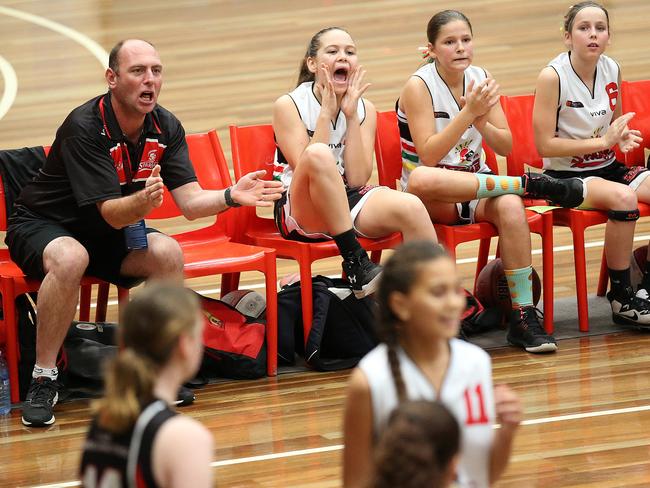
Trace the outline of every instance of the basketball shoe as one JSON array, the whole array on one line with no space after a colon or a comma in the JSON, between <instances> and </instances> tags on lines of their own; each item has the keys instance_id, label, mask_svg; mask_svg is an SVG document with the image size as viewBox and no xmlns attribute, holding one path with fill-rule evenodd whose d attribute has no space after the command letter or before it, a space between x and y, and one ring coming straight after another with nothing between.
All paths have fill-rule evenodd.
<instances>
[{"instance_id":1,"label":"basketball shoe","mask_svg":"<svg viewBox=\"0 0 650 488\"><path fill-rule=\"evenodd\" d=\"M382 267L372 262L369 258L365 250L362 249L343 259L342 267L344 272L356 298L360 299L370 295L376 291L379 281L381 275Z\"/></svg>"},{"instance_id":2,"label":"basketball shoe","mask_svg":"<svg viewBox=\"0 0 650 488\"><path fill-rule=\"evenodd\" d=\"M535 353L540 353L555 352L557 349L557 343L555 339L552 335L547 334L540 323L538 315L542 313L533 306L527 306L512 310L510 317L509 329L507 335L507 341L512 345L523 348L528 352Z\"/></svg>"},{"instance_id":3,"label":"basketball shoe","mask_svg":"<svg viewBox=\"0 0 650 488\"><path fill-rule=\"evenodd\" d=\"M38 427L45 427L55 423L55 418L53 412L53 408L58 400L58 392L60 385L57 381L42 376L37 378L32 378L22 410L22 423L27 426Z\"/></svg>"},{"instance_id":4,"label":"basketball shoe","mask_svg":"<svg viewBox=\"0 0 650 488\"><path fill-rule=\"evenodd\" d=\"M551 177L541 173L533 173L529 172L522 177L524 184L525 192L524 197L529 198L533 198L546 199L557 205L567 208L573 208L579 206L583 201L583 191L584 185L582 180L578 178L572 178L560 179Z\"/></svg>"},{"instance_id":5,"label":"basketball shoe","mask_svg":"<svg viewBox=\"0 0 650 488\"><path fill-rule=\"evenodd\" d=\"M643 289L643 293L638 293L635 295L632 287L627 287L624 291L624 296L616 296L611 290L607 295L611 305L612 311L612 318L615 323L621 325L632 325L641 328L650 330L650 301L645 298L647 292Z\"/></svg>"}]
</instances>

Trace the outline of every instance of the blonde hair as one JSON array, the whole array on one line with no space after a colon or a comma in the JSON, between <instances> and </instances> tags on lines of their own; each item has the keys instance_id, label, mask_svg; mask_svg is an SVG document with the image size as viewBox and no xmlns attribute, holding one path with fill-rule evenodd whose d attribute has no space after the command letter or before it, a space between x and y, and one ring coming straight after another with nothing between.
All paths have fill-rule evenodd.
<instances>
[{"instance_id":1,"label":"blonde hair","mask_svg":"<svg viewBox=\"0 0 650 488\"><path fill-rule=\"evenodd\" d=\"M153 389L157 375L161 368L167 364L182 334L191 332L196 326L197 314L199 310L198 300L192 291L176 285L166 284L156 284L147 287L137 294L126 306L121 318L119 333L121 350L108 366L105 377L105 396L94 403L93 410L98 416L99 425L103 428L116 433L123 432L132 427L139 415L143 406L154 400Z\"/></svg>"}]
</instances>

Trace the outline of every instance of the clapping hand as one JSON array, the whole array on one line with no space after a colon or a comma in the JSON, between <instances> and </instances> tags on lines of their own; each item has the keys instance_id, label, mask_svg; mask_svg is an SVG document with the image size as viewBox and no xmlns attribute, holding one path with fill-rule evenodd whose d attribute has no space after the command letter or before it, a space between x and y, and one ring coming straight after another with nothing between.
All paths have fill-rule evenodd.
<instances>
[{"instance_id":1,"label":"clapping hand","mask_svg":"<svg viewBox=\"0 0 650 488\"><path fill-rule=\"evenodd\" d=\"M156 164L153 169L150 175L145 181L144 194L148 204L153 208L157 208L161 206L163 202L163 195L164 187L163 180L160 174L161 169L160 165Z\"/></svg>"},{"instance_id":2,"label":"clapping hand","mask_svg":"<svg viewBox=\"0 0 650 488\"><path fill-rule=\"evenodd\" d=\"M363 84L363 79L366 73L361 66L357 66L354 70L348 73L348 87L341 101L341 107L340 107L346 118L350 118L356 113L359 100L370 85L370 83Z\"/></svg>"},{"instance_id":3,"label":"clapping hand","mask_svg":"<svg viewBox=\"0 0 650 488\"><path fill-rule=\"evenodd\" d=\"M261 179L266 175L266 170L260 170L243 175L236 184L231 188L231 197L235 202L245 206L249 206L268 207L273 206L273 202L281 198L284 188L283 184L278 181Z\"/></svg>"}]
</instances>

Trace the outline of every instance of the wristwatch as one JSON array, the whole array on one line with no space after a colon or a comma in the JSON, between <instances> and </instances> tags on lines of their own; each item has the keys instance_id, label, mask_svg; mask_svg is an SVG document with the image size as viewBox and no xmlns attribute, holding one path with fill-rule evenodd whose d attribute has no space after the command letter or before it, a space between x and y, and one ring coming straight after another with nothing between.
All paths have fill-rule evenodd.
<instances>
[{"instance_id":1,"label":"wristwatch","mask_svg":"<svg viewBox=\"0 0 650 488\"><path fill-rule=\"evenodd\" d=\"M231 195L231 191L232 187L229 187L225 189L224 196L225 202L228 207L241 207L241 204L234 201Z\"/></svg>"}]
</instances>

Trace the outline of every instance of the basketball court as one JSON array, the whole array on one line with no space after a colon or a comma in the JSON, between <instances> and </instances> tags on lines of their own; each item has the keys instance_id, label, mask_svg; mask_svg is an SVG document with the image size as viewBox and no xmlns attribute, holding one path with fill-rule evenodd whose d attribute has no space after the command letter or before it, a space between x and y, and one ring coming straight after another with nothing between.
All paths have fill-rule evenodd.
<instances>
[{"instance_id":1,"label":"basketball court","mask_svg":"<svg viewBox=\"0 0 650 488\"><path fill-rule=\"evenodd\" d=\"M0 149L51 144L58 126L73 108L106 90L103 74L110 48L120 39L140 36L156 45L164 64L164 82L159 102L178 117L189 134L216 128L228 160L231 152L227 126L270 123L273 100L294 87L300 61L312 34L324 27L337 24L349 30L358 47L359 58L372 85L366 94L379 110L392 110L403 83L418 67L428 19L439 9L460 8L473 22L475 64L489 69L506 96L532 93L539 70L563 48L560 28L570 0L537 2L507 0L451 2L404 0L306 0L299 2L284 0L179 0L174 2L79 0L48 1L5 0L0 7ZM578 332L571 234L563 228L554 229L555 321L560 350L555 355L537 356L504 346L505 331L496 331L478 340L492 355L495 383L506 382L522 396L525 419L518 432L510 465L498 487L589 487L650 486L650 335L612 325L607 299L595 296L604 232L602 226L590 228L585 235L591 317L589 334ZM215 436L214 475L220 487L340 487L342 409L348 371L321 373L303 370L254 381L225 381L197 390L197 402L181 411L203 422ZM77 468L90 413L88 401L80 400L56 406L56 424L48 429L24 428L18 408L0 419L0 486L80 487ZM612 38L607 53L620 63L624 80L650 79L648 56L650 3L644 0L613 0L604 2L610 13ZM473 243L458 248L458 266L465 286L471 290L478 245ZM155 226L169 234L209 224L211 218L193 222L178 219ZM219 278L191 280L190 287L213 296L219 295ZM339 258L315 262L313 274L340 274ZM264 292L261 275L244 274L240 287ZM649 242L649 220L638 221L635 247ZM543 277L539 238L533 235L533 265ZM278 277L298 270L294 262L278 260ZM116 298L112 289L109 319L117 316Z\"/></svg>"}]
</instances>

